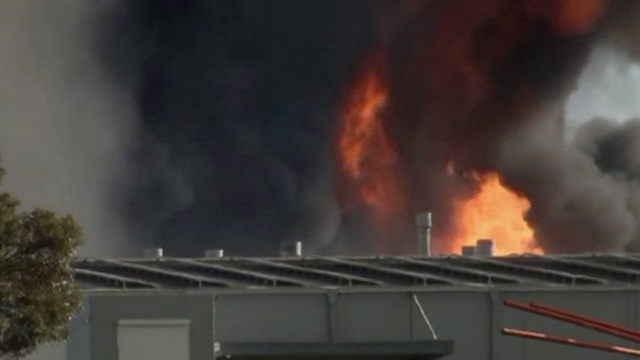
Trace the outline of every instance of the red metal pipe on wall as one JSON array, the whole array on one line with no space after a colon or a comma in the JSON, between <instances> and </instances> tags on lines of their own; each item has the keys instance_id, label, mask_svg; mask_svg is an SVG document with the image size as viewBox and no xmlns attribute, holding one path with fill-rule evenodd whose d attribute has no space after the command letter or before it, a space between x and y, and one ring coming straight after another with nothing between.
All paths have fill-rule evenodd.
<instances>
[{"instance_id":1,"label":"red metal pipe on wall","mask_svg":"<svg viewBox=\"0 0 640 360\"><path fill-rule=\"evenodd\" d=\"M575 313L545 305L537 303L529 303L532 308L571 317L579 320L585 323L593 324L597 326L614 330L617 332L628 334L629 336L634 337L640 339L640 332L634 329L627 328L619 325L598 320L581 314Z\"/></svg>"},{"instance_id":2,"label":"red metal pipe on wall","mask_svg":"<svg viewBox=\"0 0 640 360\"><path fill-rule=\"evenodd\" d=\"M501 332L505 335L523 338L532 339L549 342L596 350L614 353L623 354L640 357L640 350L602 343L593 342L558 336L549 335L542 333L528 331L508 328L503 328Z\"/></svg>"},{"instance_id":3,"label":"red metal pipe on wall","mask_svg":"<svg viewBox=\"0 0 640 360\"><path fill-rule=\"evenodd\" d=\"M504 303L507 306L536 314L590 329L602 333L614 336L631 341L640 343L640 333L633 330L612 324L600 321L581 315L572 313L538 304L531 304L521 303L510 300L505 300Z\"/></svg>"}]
</instances>

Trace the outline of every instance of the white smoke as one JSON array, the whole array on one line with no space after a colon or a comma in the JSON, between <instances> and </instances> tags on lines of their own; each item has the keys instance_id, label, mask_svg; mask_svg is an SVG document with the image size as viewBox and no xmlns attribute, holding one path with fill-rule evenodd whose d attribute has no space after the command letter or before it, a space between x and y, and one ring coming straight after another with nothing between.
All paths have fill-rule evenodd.
<instances>
[{"instance_id":1,"label":"white smoke","mask_svg":"<svg viewBox=\"0 0 640 360\"><path fill-rule=\"evenodd\" d=\"M0 149L3 165L9 171L2 188L20 198L25 208L39 206L74 215L84 228L85 242L81 255L102 256L125 255L133 250L123 223L117 214L111 190L125 174L126 168L125 156L136 129L134 110L128 93L110 81L101 71L95 51L97 30L96 25L109 1L66 0L46 1L34 0L0 1Z\"/></svg>"}]
</instances>

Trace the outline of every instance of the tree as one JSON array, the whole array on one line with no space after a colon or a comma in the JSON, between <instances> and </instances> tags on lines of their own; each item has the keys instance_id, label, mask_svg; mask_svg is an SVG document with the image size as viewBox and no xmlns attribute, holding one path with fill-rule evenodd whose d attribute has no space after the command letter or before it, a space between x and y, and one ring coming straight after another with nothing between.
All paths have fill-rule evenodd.
<instances>
[{"instance_id":1,"label":"tree","mask_svg":"<svg viewBox=\"0 0 640 360\"><path fill-rule=\"evenodd\" d=\"M63 341L68 337L71 318L80 310L81 296L74 283L71 261L81 243L81 228L71 216L60 216L51 211L40 208L26 212L18 209L19 201L7 193L0 193L0 358L17 358L25 356L33 352L39 344ZM0 166L0 185L5 172Z\"/></svg>"}]
</instances>

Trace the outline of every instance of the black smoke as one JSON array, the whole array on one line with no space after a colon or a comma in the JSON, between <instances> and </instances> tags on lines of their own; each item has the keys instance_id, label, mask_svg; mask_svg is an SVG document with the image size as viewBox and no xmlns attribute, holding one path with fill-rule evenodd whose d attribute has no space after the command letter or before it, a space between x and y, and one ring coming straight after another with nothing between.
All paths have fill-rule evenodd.
<instances>
[{"instance_id":1,"label":"black smoke","mask_svg":"<svg viewBox=\"0 0 640 360\"><path fill-rule=\"evenodd\" d=\"M427 6L414 8L405 25L387 33L387 75L390 100L385 127L400 153L402 173L407 183L408 220L418 211L431 210L438 219L434 226L435 252L450 251L449 238L455 211L452 200L470 198L479 188L477 177L466 176L470 171L481 173L498 171L507 186L530 200L532 209L525 216L534 231L537 242L547 253L610 252L633 248L639 237L640 211L635 159L637 128L634 121L620 126L611 121L595 120L580 127L572 140L564 141L564 103L574 90L592 51L598 46L613 48L622 56L637 58L640 32L637 24L638 2L616 1L590 32L572 36L558 34L550 21L528 18L516 9L525 1L505 1L502 9L491 8L492 2L475 2L475 10L465 1L452 0L447 2L422 2ZM457 166L457 176L451 176L444 171L449 160Z\"/></svg>"},{"instance_id":2,"label":"black smoke","mask_svg":"<svg viewBox=\"0 0 640 360\"><path fill-rule=\"evenodd\" d=\"M434 210L444 235L453 197L460 197L461 186L444 173L443 161L453 158L462 169L498 170L510 187L528 197L533 205L526 218L534 228L539 242L547 252L617 251L634 248L640 221L637 169L634 156L637 127L599 120L580 127L572 141L563 142L563 105L595 45L606 43L632 58L637 55L636 2L618 1L594 33L569 39L554 35L549 24L537 24L537 38L524 42L500 67L482 61L490 55L493 24L477 29L473 54L484 75L497 80L496 98L483 109L465 113L463 93L445 110L439 97L449 89L438 86L441 61L427 45L440 35L433 34L434 10L429 1L382 1L375 18L370 18L371 1L257 0L123 0L106 19L103 50L105 64L114 78L134 91L143 132L131 151L132 167L120 205L132 229L144 241L153 241L175 255L200 253L207 248L223 248L232 254L257 255L274 253L280 241L303 240L312 251L329 246L337 238L351 242L370 224L356 216L342 220L333 196L331 160L337 106L363 59L378 46L386 47L391 120L386 129L399 148L404 176L408 179L410 203L407 225L414 211ZM521 83L529 84L537 103L510 108ZM353 232L342 239L339 229L346 226L342 221L358 223L346 225ZM410 236L392 240L406 243L405 249L413 248ZM450 122L440 120L449 112L455 113ZM366 251L366 244L355 244L358 251Z\"/></svg>"},{"instance_id":3,"label":"black smoke","mask_svg":"<svg viewBox=\"0 0 640 360\"><path fill-rule=\"evenodd\" d=\"M340 217L332 196L330 164L332 130L338 98L362 56L367 52L371 36L366 1L314 0L126 0L107 19L103 50L106 65L113 75L135 91L138 109L146 135L132 151L135 168L124 191L128 195L121 205L133 229L174 255L199 253L208 248L222 248L231 254L256 255L276 252L281 241L303 240L310 249L319 248L333 241Z\"/></svg>"}]
</instances>

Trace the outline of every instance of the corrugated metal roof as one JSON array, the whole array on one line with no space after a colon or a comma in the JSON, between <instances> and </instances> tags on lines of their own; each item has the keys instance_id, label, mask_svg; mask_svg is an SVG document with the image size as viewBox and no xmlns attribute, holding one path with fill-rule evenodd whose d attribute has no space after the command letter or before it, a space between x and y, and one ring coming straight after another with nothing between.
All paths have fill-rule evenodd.
<instances>
[{"instance_id":1,"label":"corrugated metal roof","mask_svg":"<svg viewBox=\"0 0 640 360\"><path fill-rule=\"evenodd\" d=\"M628 255L549 256L523 255L517 256L487 258L454 256L438 257L381 256L377 257L333 257L192 259L164 257L157 259L79 259L74 262L77 284L84 289L147 289L224 288L307 287L335 287L452 286L515 287L519 286L626 285L640 286L640 256Z\"/></svg>"}]
</instances>

